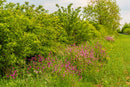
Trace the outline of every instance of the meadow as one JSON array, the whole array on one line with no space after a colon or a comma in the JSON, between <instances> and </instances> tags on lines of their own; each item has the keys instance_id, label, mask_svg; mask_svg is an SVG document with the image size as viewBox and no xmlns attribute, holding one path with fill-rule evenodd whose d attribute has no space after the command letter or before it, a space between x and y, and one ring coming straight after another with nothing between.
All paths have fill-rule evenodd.
<instances>
[{"instance_id":1,"label":"meadow","mask_svg":"<svg viewBox=\"0 0 130 87\"><path fill-rule=\"evenodd\" d=\"M59 9L53 13L50 13L40 5L36 8L35 5L29 5L29 2L25 2L23 5L11 3L6 3L6 0L0 0L0 62L0 87L129 87L130 85L130 44L129 26L124 25L123 29L125 32L119 31L119 9L115 1L110 0L109 4L107 0L99 0L99 2L96 1L84 8L79 7L76 9L72 9L72 3L65 7L59 6L57 3L56 6ZM120 34L117 32L124 33L126 34ZM107 11L105 9L111 9ZM113 6L115 6L113 10Z\"/></svg>"}]
</instances>

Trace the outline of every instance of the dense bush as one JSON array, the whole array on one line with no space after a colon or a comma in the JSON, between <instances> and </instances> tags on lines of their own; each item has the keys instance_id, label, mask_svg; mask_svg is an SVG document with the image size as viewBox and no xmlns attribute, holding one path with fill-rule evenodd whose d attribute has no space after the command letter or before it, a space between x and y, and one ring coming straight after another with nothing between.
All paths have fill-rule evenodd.
<instances>
[{"instance_id":1,"label":"dense bush","mask_svg":"<svg viewBox=\"0 0 130 87\"><path fill-rule=\"evenodd\" d=\"M91 24L96 28L96 29L99 33L100 35L97 37L103 37L109 34L108 32L108 28L100 24L94 23ZM111 31L110 29L109 31Z\"/></svg>"},{"instance_id":2,"label":"dense bush","mask_svg":"<svg viewBox=\"0 0 130 87\"><path fill-rule=\"evenodd\" d=\"M99 33L92 24L90 24L87 20L81 19L81 14L82 16L81 12L80 14L81 10L80 11L81 7L76 8L78 9L74 9L70 6L72 6L72 4L69 4L67 8L61 7L59 5L55 5L58 7L58 11L55 12L54 15L58 16L60 20L60 23L62 23L62 26L63 28L66 32L68 36L69 43L71 44L75 43L77 44L83 42L81 41L86 41L93 37L93 38L98 36L99 34Z\"/></svg>"},{"instance_id":3,"label":"dense bush","mask_svg":"<svg viewBox=\"0 0 130 87\"><path fill-rule=\"evenodd\" d=\"M42 11L38 13L37 8L35 9L31 9L27 2L26 1L25 6L23 4L21 7L23 6L27 8L20 8L20 6L19 5L13 4L11 3L4 6L9 8L3 8L0 13L1 17L0 22L0 60L0 70L1 70L0 74L2 74L4 71L6 74L6 70L10 67L8 66L12 66L16 64L18 65L22 65L25 64L24 58L27 57L29 58L30 57L40 54L44 56L49 55L47 54L51 51L55 53L57 49L57 46L59 46L61 42L62 43L67 42L66 35L66 33L61 26L56 16L49 15ZM17 6L20 9L15 9ZM29 6L30 8L30 10L29 11ZM21 9L23 10L18 10ZM15 5L16 7L14 7ZM28 7L28 11L27 9Z\"/></svg>"},{"instance_id":4,"label":"dense bush","mask_svg":"<svg viewBox=\"0 0 130 87\"><path fill-rule=\"evenodd\" d=\"M130 28L126 28L124 31L124 33L129 34L130 36Z\"/></svg>"},{"instance_id":5,"label":"dense bush","mask_svg":"<svg viewBox=\"0 0 130 87\"><path fill-rule=\"evenodd\" d=\"M97 24L93 24L83 18L81 18L81 6L76 9L71 8L72 4L69 4L67 8L61 7L58 6L60 5L56 5L59 9L55 12L51 14L48 14L46 10L40 5L36 8L35 5L29 5L28 1L24 3L26 4L20 5L18 2L17 4L11 3L3 4L3 1L0 8L0 59L0 74L3 74L7 72L8 68L9 68L16 65L21 66L25 66L23 65L27 63L24 59L25 57L30 58L36 55L41 55L45 57L49 54L50 50L53 54L56 54L58 50L58 47L74 43L79 44L85 41L96 38L97 37L104 37L107 33L105 32L107 32L104 26L102 25Z\"/></svg>"},{"instance_id":6,"label":"dense bush","mask_svg":"<svg viewBox=\"0 0 130 87\"><path fill-rule=\"evenodd\" d=\"M123 27L122 28L122 33L124 33L125 29L130 28L130 23L125 23Z\"/></svg>"},{"instance_id":7,"label":"dense bush","mask_svg":"<svg viewBox=\"0 0 130 87\"><path fill-rule=\"evenodd\" d=\"M119 29L117 29L117 32L119 33L123 32Z\"/></svg>"}]
</instances>

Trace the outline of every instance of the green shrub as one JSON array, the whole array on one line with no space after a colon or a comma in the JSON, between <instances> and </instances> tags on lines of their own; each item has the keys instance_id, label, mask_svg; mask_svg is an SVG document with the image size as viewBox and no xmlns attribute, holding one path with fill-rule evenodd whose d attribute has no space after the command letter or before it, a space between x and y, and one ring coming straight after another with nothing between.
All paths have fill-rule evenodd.
<instances>
[{"instance_id":1,"label":"green shrub","mask_svg":"<svg viewBox=\"0 0 130 87\"><path fill-rule=\"evenodd\" d=\"M99 34L99 33L92 24L90 24L87 20L81 19L81 15L83 14L80 14L81 10L80 11L81 7L76 8L78 9L73 9L72 6L72 4L70 4L66 7L68 8L60 7L59 5L55 5L58 7L58 11L55 12L54 15L58 16L60 20L60 24L61 23L64 30L66 31L69 43L70 44L76 43L77 44L81 43L81 42L90 40L90 39L98 36Z\"/></svg>"},{"instance_id":2,"label":"green shrub","mask_svg":"<svg viewBox=\"0 0 130 87\"><path fill-rule=\"evenodd\" d=\"M122 28L122 33L124 33L125 29L130 28L130 23L125 23L123 27Z\"/></svg>"},{"instance_id":3,"label":"green shrub","mask_svg":"<svg viewBox=\"0 0 130 87\"><path fill-rule=\"evenodd\" d=\"M124 31L124 33L128 34L129 36L130 34L130 28L126 28Z\"/></svg>"},{"instance_id":4,"label":"green shrub","mask_svg":"<svg viewBox=\"0 0 130 87\"><path fill-rule=\"evenodd\" d=\"M116 30L118 31L116 32L121 33L121 30L119 29Z\"/></svg>"},{"instance_id":5,"label":"green shrub","mask_svg":"<svg viewBox=\"0 0 130 87\"><path fill-rule=\"evenodd\" d=\"M98 36L97 37L99 38L106 37L104 36L108 35L108 30L105 26L100 24L92 23L92 24L98 32ZM110 31L110 30L109 29L109 31Z\"/></svg>"},{"instance_id":6,"label":"green shrub","mask_svg":"<svg viewBox=\"0 0 130 87\"><path fill-rule=\"evenodd\" d=\"M41 13L36 13L38 12L34 10L28 13L25 8L25 12L21 10L21 11L14 8L16 7L11 7L15 9L11 9L10 8L10 5L6 5L9 6L9 7L5 9L2 9L0 13L1 17L0 22L0 60L0 74L5 73L7 72L8 68L11 68L8 66L13 66L17 64L18 65L22 66L26 63L24 59L26 57L31 57L40 54L44 56L46 56L48 55L50 51L54 53L56 53L57 48L62 42L62 44L66 42L67 43L66 35L67 35L65 31L61 26L61 25L58 20L58 17L44 13L41 10ZM33 11L34 15L31 14ZM26 5L26 6L30 7L27 5ZM19 14L14 14L17 13Z\"/></svg>"}]
</instances>

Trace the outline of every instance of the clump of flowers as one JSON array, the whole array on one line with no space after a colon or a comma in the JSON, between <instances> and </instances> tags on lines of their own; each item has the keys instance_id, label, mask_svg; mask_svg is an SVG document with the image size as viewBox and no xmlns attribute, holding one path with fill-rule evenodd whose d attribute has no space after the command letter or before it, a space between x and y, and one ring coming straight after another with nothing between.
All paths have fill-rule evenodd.
<instances>
[{"instance_id":1,"label":"clump of flowers","mask_svg":"<svg viewBox=\"0 0 130 87\"><path fill-rule=\"evenodd\" d=\"M108 42L109 41L113 42L114 40L114 38L110 36L106 36L105 38Z\"/></svg>"},{"instance_id":2,"label":"clump of flowers","mask_svg":"<svg viewBox=\"0 0 130 87\"><path fill-rule=\"evenodd\" d=\"M51 55L51 52L47 58L45 58L42 56L41 55L35 56L30 59L25 59L29 61L30 61L25 68L24 72L20 72L26 75L23 76L34 75L34 76L41 75L46 75L47 73L54 74L52 75L56 74L56 75L64 78L65 77L71 75L75 75L79 76L79 80L81 80L84 72L85 74L87 70L88 72L88 66L93 66L99 61L103 61L105 59L106 55L105 48L104 48L98 43L93 47L89 46L88 44L79 46L77 46L74 44L67 48L64 55L64 59L60 59L55 56ZM17 70L14 70L14 68L11 74L7 76L8 78L11 77L15 79L17 75Z\"/></svg>"},{"instance_id":3,"label":"clump of flowers","mask_svg":"<svg viewBox=\"0 0 130 87\"><path fill-rule=\"evenodd\" d=\"M12 70L9 71L11 71L10 74L7 75L7 78L13 78L14 79L18 76L17 71L17 69L16 71L14 67L13 66Z\"/></svg>"}]
</instances>

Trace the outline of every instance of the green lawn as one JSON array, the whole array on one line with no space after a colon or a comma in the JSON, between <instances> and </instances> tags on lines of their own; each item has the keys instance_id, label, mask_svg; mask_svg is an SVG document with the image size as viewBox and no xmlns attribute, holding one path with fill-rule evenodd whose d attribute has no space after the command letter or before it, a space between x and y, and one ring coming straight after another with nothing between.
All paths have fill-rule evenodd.
<instances>
[{"instance_id":1,"label":"green lawn","mask_svg":"<svg viewBox=\"0 0 130 87\"><path fill-rule=\"evenodd\" d=\"M106 72L106 77L107 81L106 79L107 82L105 83L109 83L106 85L110 84L114 84L115 81L116 84L114 85L118 87L117 84L118 82L119 86L128 87L130 86L130 35L124 35L120 34L119 37L118 36L114 43L107 43L108 50L108 54L110 58L110 62L105 66L105 70L110 70ZM126 82L126 86L125 84ZM105 44L106 46L106 43Z\"/></svg>"}]
</instances>

